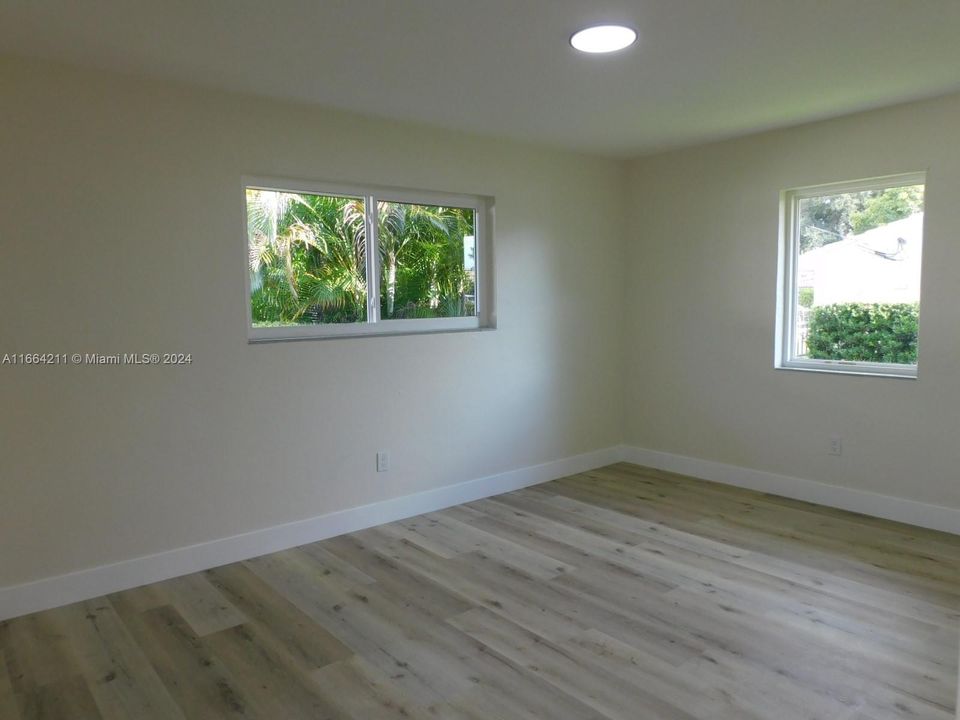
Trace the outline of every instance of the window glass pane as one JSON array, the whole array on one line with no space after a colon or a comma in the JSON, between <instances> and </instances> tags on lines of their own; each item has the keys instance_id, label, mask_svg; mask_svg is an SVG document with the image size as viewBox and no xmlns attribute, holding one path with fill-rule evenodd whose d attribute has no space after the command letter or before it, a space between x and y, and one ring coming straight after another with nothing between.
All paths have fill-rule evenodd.
<instances>
[{"instance_id":1,"label":"window glass pane","mask_svg":"<svg viewBox=\"0 0 960 720\"><path fill-rule=\"evenodd\" d=\"M473 209L389 202L378 202L378 226L381 316L383 320L422 318L471 317L476 315L476 217Z\"/></svg>"},{"instance_id":2,"label":"window glass pane","mask_svg":"<svg viewBox=\"0 0 960 720\"><path fill-rule=\"evenodd\" d=\"M924 205L924 185L913 185L858 192L826 194L799 200L795 307L794 358L887 363L914 365L917 361L917 337L919 314Z\"/></svg>"},{"instance_id":3,"label":"window glass pane","mask_svg":"<svg viewBox=\"0 0 960 720\"><path fill-rule=\"evenodd\" d=\"M246 195L252 323L254 327L267 327L364 322L367 318L366 247L363 199L247 188Z\"/></svg>"}]
</instances>

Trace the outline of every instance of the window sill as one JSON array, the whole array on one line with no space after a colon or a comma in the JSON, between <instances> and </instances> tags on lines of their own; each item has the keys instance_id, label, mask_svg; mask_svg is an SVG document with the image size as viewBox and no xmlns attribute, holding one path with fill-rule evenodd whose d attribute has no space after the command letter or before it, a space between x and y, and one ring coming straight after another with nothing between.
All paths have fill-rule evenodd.
<instances>
[{"instance_id":1,"label":"window sill","mask_svg":"<svg viewBox=\"0 0 960 720\"><path fill-rule=\"evenodd\" d=\"M320 341L355 339L365 339L383 337L417 336L428 335L475 333L491 332L497 328L491 326L477 326L473 327L449 328L430 328L402 329L390 328L373 331L366 329L359 329L353 332L347 331L334 334L288 334L278 333L269 335L259 334L251 334L248 338L248 344L265 344L287 342Z\"/></svg>"},{"instance_id":2,"label":"window sill","mask_svg":"<svg viewBox=\"0 0 960 720\"><path fill-rule=\"evenodd\" d=\"M839 361L816 361L812 362L796 361L789 361L775 365L775 369L782 370L841 375L851 375L863 377L875 377L895 379L918 380L917 366L873 364L869 363L846 363Z\"/></svg>"}]
</instances>

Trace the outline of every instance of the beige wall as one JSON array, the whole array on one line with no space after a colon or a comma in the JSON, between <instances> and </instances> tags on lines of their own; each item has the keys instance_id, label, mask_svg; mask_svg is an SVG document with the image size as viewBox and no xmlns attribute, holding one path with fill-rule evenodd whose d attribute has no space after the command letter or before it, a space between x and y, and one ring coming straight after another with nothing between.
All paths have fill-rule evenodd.
<instances>
[{"instance_id":1,"label":"beige wall","mask_svg":"<svg viewBox=\"0 0 960 720\"><path fill-rule=\"evenodd\" d=\"M629 198L631 210L627 289L627 444L960 508L960 240L956 231L960 228L960 95L641 159L632 163ZM779 192L785 188L928 169L918 381L773 370L779 208ZM842 436L843 457L828 456L829 436Z\"/></svg>"},{"instance_id":2,"label":"beige wall","mask_svg":"<svg viewBox=\"0 0 960 720\"><path fill-rule=\"evenodd\" d=\"M244 532L615 445L622 436L622 294L625 167L617 162L377 121L311 108L5 59L0 67L0 352L191 352L195 363L188 367L0 367L0 587ZM241 174L373 183L496 196L497 330L493 332L251 345L245 339ZM377 449L392 452L390 473L374 473Z\"/></svg>"},{"instance_id":3,"label":"beige wall","mask_svg":"<svg viewBox=\"0 0 960 720\"><path fill-rule=\"evenodd\" d=\"M614 445L618 442L960 508L958 420L960 416L960 241L960 144L955 140L960 95L638 160L622 163L262 100L23 61L0 60L0 352L191 352L190 367L0 367L0 587L197 543ZM494 332L248 345L245 333L241 180L243 173L369 183L495 195L498 329ZM778 206L781 188L914 170L929 169L919 381L799 373L773 370ZM374 473L374 452L382 448L393 454L390 473ZM836 432L845 441L842 458L827 455L828 438Z\"/></svg>"}]
</instances>

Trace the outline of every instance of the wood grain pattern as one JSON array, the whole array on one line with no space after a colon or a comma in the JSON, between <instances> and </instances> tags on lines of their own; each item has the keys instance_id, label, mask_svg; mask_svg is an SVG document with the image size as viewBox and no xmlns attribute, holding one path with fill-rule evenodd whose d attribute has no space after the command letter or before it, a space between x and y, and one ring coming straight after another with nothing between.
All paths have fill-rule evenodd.
<instances>
[{"instance_id":1,"label":"wood grain pattern","mask_svg":"<svg viewBox=\"0 0 960 720\"><path fill-rule=\"evenodd\" d=\"M109 720L237 718L451 720L886 720L909 718L954 720L960 616L960 538L791 500L703 482L624 463L539 486L162 583L0 623L0 720Z\"/></svg>"}]
</instances>

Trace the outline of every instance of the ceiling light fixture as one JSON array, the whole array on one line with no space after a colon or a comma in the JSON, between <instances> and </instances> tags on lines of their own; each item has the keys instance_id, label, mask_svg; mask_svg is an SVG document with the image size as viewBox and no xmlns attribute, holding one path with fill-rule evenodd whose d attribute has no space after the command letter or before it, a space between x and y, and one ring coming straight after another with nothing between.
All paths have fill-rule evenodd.
<instances>
[{"instance_id":1,"label":"ceiling light fixture","mask_svg":"<svg viewBox=\"0 0 960 720\"><path fill-rule=\"evenodd\" d=\"M577 50L587 53L609 53L621 50L633 44L637 38L636 31L626 26L614 25L601 25L583 29L575 33L570 39L570 44Z\"/></svg>"}]
</instances>

